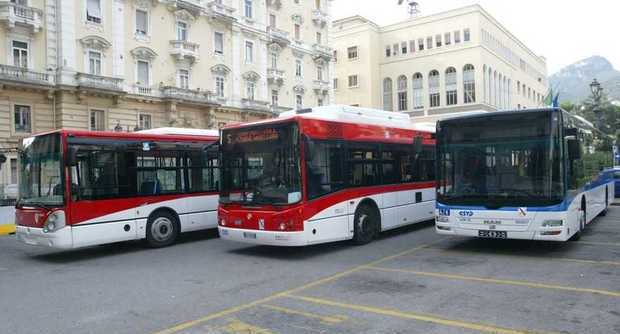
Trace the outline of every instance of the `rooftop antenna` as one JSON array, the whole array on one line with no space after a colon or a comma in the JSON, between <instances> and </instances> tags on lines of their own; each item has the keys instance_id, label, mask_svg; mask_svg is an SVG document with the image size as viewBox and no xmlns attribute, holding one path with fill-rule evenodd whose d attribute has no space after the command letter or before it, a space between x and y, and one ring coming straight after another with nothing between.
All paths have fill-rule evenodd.
<instances>
[{"instance_id":1,"label":"rooftop antenna","mask_svg":"<svg viewBox=\"0 0 620 334\"><path fill-rule=\"evenodd\" d=\"M419 3L415 1L408 1L408 12L410 16L410 18L417 18L421 11L420 11L419 7ZM398 5L402 5L405 1L406 0L398 0Z\"/></svg>"}]
</instances>

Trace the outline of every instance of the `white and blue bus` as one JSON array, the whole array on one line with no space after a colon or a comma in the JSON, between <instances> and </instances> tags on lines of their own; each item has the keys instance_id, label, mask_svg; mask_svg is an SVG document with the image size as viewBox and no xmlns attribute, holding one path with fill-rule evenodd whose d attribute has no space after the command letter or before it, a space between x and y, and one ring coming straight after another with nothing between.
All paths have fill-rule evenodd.
<instances>
[{"instance_id":1,"label":"white and blue bus","mask_svg":"<svg viewBox=\"0 0 620 334\"><path fill-rule=\"evenodd\" d=\"M562 241L578 239L586 225L599 215L605 214L614 194L612 139L599 131L589 121L556 108L530 110L504 111L454 118L437 122L437 176L436 231L440 234L496 238Z\"/></svg>"}]
</instances>

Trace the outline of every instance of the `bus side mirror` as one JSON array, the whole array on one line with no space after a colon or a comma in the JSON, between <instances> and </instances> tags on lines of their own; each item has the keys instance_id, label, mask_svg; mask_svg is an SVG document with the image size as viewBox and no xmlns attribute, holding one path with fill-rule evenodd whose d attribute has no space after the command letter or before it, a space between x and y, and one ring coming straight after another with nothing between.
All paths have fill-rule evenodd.
<instances>
[{"instance_id":1,"label":"bus side mirror","mask_svg":"<svg viewBox=\"0 0 620 334\"><path fill-rule=\"evenodd\" d=\"M576 139L568 139L567 142L568 156L570 160L577 160L581 158L582 156L581 147L580 142Z\"/></svg>"},{"instance_id":2,"label":"bus side mirror","mask_svg":"<svg viewBox=\"0 0 620 334\"><path fill-rule=\"evenodd\" d=\"M66 164L71 167L77 165L77 158L78 148L74 146L68 146L67 153Z\"/></svg>"},{"instance_id":3,"label":"bus side mirror","mask_svg":"<svg viewBox=\"0 0 620 334\"><path fill-rule=\"evenodd\" d=\"M314 160L314 155L316 151L315 144L313 140L307 136L304 136L304 151L305 159L306 161L310 161Z\"/></svg>"}]
</instances>

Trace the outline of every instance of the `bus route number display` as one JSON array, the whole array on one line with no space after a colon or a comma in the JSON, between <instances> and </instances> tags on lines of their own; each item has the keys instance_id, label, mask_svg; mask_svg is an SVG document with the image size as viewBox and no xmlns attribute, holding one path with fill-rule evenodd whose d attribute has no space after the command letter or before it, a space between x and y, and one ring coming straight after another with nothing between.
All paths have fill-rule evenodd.
<instances>
[{"instance_id":1,"label":"bus route number display","mask_svg":"<svg viewBox=\"0 0 620 334\"><path fill-rule=\"evenodd\" d=\"M271 128L266 128L268 129L254 130L241 132L229 134L226 135L226 144L232 145L237 144L249 143L270 141L274 141L279 139L279 133L275 129Z\"/></svg>"}]
</instances>

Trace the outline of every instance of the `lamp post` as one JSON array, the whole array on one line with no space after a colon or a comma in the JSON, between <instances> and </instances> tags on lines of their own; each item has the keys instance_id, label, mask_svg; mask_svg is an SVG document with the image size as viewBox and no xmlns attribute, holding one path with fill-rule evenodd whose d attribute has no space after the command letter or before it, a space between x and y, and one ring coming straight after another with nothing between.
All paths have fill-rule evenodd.
<instances>
[{"instance_id":1,"label":"lamp post","mask_svg":"<svg viewBox=\"0 0 620 334\"><path fill-rule=\"evenodd\" d=\"M590 85L590 88L592 93L593 99L593 112L596 118L596 123L597 128L602 129L602 111L600 108L600 102L602 95L603 88L597 80L596 77Z\"/></svg>"}]
</instances>

